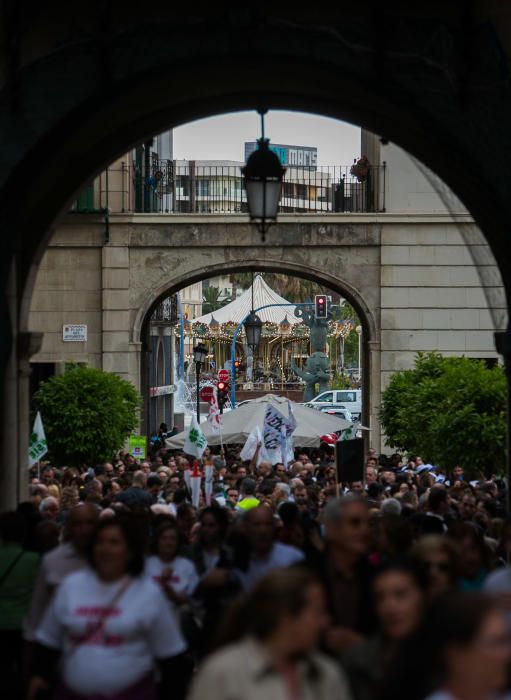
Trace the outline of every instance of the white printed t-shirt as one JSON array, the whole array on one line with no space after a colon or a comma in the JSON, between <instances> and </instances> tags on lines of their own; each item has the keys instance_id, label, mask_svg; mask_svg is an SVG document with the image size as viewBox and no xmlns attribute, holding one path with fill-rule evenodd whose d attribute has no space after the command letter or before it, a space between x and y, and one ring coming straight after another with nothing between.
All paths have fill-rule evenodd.
<instances>
[{"instance_id":1,"label":"white printed t-shirt","mask_svg":"<svg viewBox=\"0 0 511 700\"><path fill-rule=\"evenodd\" d=\"M130 584L116 603L111 605L124 582L103 583L92 570L88 569L69 575L61 584L36 633L36 641L51 648L59 648L62 652L62 678L73 691L85 694L101 693L106 695L121 691L143 678L153 667L153 660L167 658L178 655L187 649L172 611L159 587L143 575L132 579ZM103 624L89 640L88 631L95 629L105 612L111 608Z\"/></svg>"},{"instance_id":2,"label":"white printed t-shirt","mask_svg":"<svg viewBox=\"0 0 511 700\"><path fill-rule=\"evenodd\" d=\"M145 574L156 583L159 584L167 571L171 569L170 583L177 593L183 594L189 598L192 596L199 583L199 578L195 566L191 560L178 556L171 562L164 562L156 555L151 555L146 561Z\"/></svg>"}]
</instances>

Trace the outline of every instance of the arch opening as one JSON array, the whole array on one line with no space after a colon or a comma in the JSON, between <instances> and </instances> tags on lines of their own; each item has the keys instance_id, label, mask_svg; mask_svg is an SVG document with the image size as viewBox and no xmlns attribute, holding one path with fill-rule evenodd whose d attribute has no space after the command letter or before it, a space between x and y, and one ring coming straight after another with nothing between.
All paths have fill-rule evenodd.
<instances>
[{"instance_id":1,"label":"arch opening","mask_svg":"<svg viewBox=\"0 0 511 700\"><path fill-rule=\"evenodd\" d=\"M376 308L372 309L357 289L330 274L302 265L267 259L254 259L228 264L224 263L196 270L168 281L165 285L153 291L138 311L133 329L133 341L141 346L140 359L140 388L144 403L142 427L148 434L154 427L154 410L149 399L150 393L151 361L151 354L154 343L151 331L152 327L151 321L162 302L193 284L238 273L264 274L269 273L283 274L290 278L307 281L317 285L317 293L333 293L352 307L355 313L351 329L353 335L359 323L363 331L359 335L358 373L344 366L344 339L342 343L342 375L347 377L351 374L355 382L358 375L359 387L362 391L362 412L360 417L363 424L372 427L376 436L379 432L377 413L379 398L379 350L380 334ZM339 350L335 343L327 346L332 354L329 360L330 368L334 370L334 380L340 365ZM230 341L222 356L222 360L231 359ZM284 389L284 383L276 381L275 394ZM303 386L293 396L296 400L303 391ZM238 341L237 346L243 355L242 345ZM177 362L174 377L178 377ZM167 415L173 410L167 405ZM282 376L285 370L281 366ZM351 386L348 380L346 386Z\"/></svg>"}]
</instances>

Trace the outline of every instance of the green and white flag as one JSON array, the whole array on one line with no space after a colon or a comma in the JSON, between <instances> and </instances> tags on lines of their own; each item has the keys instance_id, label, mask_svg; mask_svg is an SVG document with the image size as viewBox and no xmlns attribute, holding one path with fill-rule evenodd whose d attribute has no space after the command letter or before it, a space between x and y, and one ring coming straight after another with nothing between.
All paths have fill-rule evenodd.
<instances>
[{"instance_id":1,"label":"green and white flag","mask_svg":"<svg viewBox=\"0 0 511 700\"><path fill-rule=\"evenodd\" d=\"M29 467L30 467L41 459L48 451L47 443L40 413L38 412L35 419L33 428L30 439L29 450Z\"/></svg>"},{"instance_id":2,"label":"green and white flag","mask_svg":"<svg viewBox=\"0 0 511 700\"><path fill-rule=\"evenodd\" d=\"M202 456L208 444L206 438L199 425L195 415L192 419L189 432L183 447L184 454L192 455L200 459Z\"/></svg>"},{"instance_id":3,"label":"green and white flag","mask_svg":"<svg viewBox=\"0 0 511 700\"><path fill-rule=\"evenodd\" d=\"M354 439L356 436L356 432L355 425L353 422L349 427L345 429L342 433L341 439L342 441Z\"/></svg>"}]
</instances>

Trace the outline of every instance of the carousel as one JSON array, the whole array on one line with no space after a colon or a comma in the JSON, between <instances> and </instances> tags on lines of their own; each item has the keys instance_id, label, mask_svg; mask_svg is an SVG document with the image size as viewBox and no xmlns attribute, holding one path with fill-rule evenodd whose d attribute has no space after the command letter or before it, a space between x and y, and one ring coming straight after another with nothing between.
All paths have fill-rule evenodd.
<instances>
[{"instance_id":1,"label":"carousel","mask_svg":"<svg viewBox=\"0 0 511 700\"><path fill-rule=\"evenodd\" d=\"M263 324L260 345L255 356L247 345L244 330L238 333L236 344L236 374L242 382L283 387L300 383L291 365L303 368L310 354L310 327L304 323L299 307L282 297L269 286L261 275L255 275L253 284L236 299L215 311L188 321L185 326L185 333L193 343L201 341L208 345L209 351L205 370L214 373L221 368L229 366L231 359L231 347L234 333L239 323L245 319L252 309L274 305L256 312ZM353 328L352 322L328 320L327 352L329 356L331 369L335 372L342 366L344 340Z\"/></svg>"}]
</instances>

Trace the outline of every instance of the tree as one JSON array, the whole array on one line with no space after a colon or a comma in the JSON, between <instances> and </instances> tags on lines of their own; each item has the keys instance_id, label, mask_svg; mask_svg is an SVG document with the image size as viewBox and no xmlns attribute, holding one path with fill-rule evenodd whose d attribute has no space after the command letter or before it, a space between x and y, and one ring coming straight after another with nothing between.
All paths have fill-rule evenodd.
<instances>
[{"instance_id":1,"label":"tree","mask_svg":"<svg viewBox=\"0 0 511 700\"><path fill-rule=\"evenodd\" d=\"M57 465L71 464L76 465L84 463L90 465L110 459L124 444L126 439L137 425L139 408L141 403L140 397L131 383L117 376L98 369L77 366L73 366L63 374L55 376L42 384L34 396L35 408L41 412L49 450L49 457Z\"/></svg>"},{"instance_id":2,"label":"tree","mask_svg":"<svg viewBox=\"0 0 511 700\"><path fill-rule=\"evenodd\" d=\"M506 382L504 373L501 367L488 368L485 362L464 357L444 357L436 353L418 353L414 369L397 372L393 375L388 386L383 393L380 411L380 417L389 445L413 454L419 454L426 460L442 468L449 469L459 463L470 474L481 472L489 474L503 470L505 459L506 410Z\"/></svg>"},{"instance_id":3,"label":"tree","mask_svg":"<svg viewBox=\"0 0 511 700\"><path fill-rule=\"evenodd\" d=\"M209 286L203 289L203 302L202 313L204 314L211 313L217 310L223 306L223 302L219 299L220 293L220 288L213 286Z\"/></svg>"}]
</instances>

